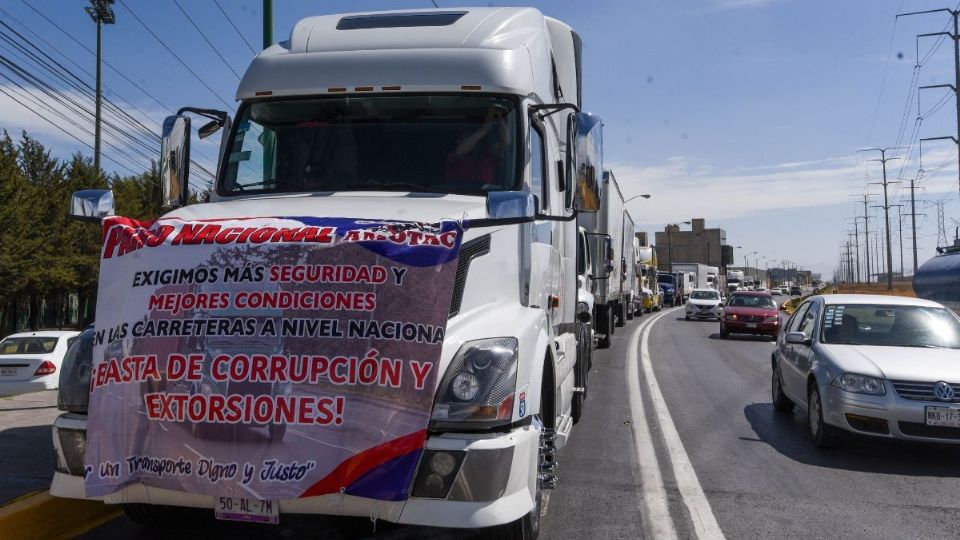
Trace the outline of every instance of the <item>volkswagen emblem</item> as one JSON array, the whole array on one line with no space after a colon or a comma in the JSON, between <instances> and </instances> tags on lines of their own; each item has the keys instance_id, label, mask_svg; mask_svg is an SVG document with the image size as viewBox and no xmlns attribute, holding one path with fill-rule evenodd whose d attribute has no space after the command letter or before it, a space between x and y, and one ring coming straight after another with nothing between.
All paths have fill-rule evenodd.
<instances>
[{"instance_id":1,"label":"volkswagen emblem","mask_svg":"<svg viewBox=\"0 0 960 540\"><path fill-rule=\"evenodd\" d=\"M953 401L956 393L953 387L949 384L941 381L936 383L934 387L934 391L935 395L939 400L944 401Z\"/></svg>"}]
</instances>

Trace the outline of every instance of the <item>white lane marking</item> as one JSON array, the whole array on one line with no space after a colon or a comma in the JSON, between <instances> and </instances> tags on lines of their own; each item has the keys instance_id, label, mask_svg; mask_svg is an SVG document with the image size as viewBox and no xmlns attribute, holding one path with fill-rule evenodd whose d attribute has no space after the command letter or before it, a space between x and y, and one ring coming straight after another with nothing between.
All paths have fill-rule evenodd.
<instances>
[{"instance_id":1,"label":"white lane marking","mask_svg":"<svg viewBox=\"0 0 960 540\"><path fill-rule=\"evenodd\" d=\"M713 540L725 538L713 513L709 502L705 495L670 414L655 376L649 352L649 336L654 324L650 324L648 331L644 333L641 343L641 359L646 383L666 447L668 459L676 479L679 491L691 517L697 538Z\"/></svg>"},{"instance_id":2,"label":"white lane marking","mask_svg":"<svg viewBox=\"0 0 960 540\"><path fill-rule=\"evenodd\" d=\"M663 314L659 314L642 322L632 334L628 345L627 364L627 385L632 422L634 441L641 478L642 498L651 536L658 539L676 539L677 535L667 501L667 495L661 475L661 471L654 448L654 442L648 425L641 394L638 370L638 341L640 335L647 326Z\"/></svg>"}]
</instances>

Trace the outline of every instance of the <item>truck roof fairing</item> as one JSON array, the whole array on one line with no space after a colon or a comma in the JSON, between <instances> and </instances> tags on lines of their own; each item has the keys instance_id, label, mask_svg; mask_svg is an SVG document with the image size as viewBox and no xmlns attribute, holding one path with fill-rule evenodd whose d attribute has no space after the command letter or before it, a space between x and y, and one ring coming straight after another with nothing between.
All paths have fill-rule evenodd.
<instances>
[{"instance_id":1,"label":"truck roof fairing","mask_svg":"<svg viewBox=\"0 0 960 540\"><path fill-rule=\"evenodd\" d=\"M464 91L464 85L481 91L524 95L536 94L544 102L555 102L552 62L556 63L561 85L577 85L567 64L574 62L568 53L576 48L565 43L554 50L551 38L557 31L555 23L549 32L547 19L534 8L458 8L433 10L410 10L330 15L305 18L295 25L289 40L266 49L252 61L238 88L236 99L246 99L261 96L298 96L337 93L397 91ZM564 100L576 99L576 87L564 90ZM579 41L571 31L568 39L572 43Z\"/></svg>"}]
</instances>

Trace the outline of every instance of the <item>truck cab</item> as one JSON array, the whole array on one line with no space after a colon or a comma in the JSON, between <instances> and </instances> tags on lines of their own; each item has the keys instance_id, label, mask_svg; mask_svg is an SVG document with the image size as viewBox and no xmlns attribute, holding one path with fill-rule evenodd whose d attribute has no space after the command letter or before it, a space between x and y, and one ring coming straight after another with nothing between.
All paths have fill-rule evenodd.
<instances>
[{"instance_id":1,"label":"truck cab","mask_svg":"<svg viewBox=\"0 0 960 540\"><path fill-rule=\"evenodd\" d=\"M440 361L435 402L417 473L404 500L383 500L337 492L277 501L280 512L370 516L398 523L465 528L496 527L500 538L536 538L543 491L556 483L554 452L567 442L584 396L592 338L590 303L583 296L597 270L575 218L600 208L601 120L581 112L581 40L570 27L531 8L460 8L313 16L297 23L288 39L263 51L251 62L235 94L239 103L235 119L219 111L185 108L165 121L161 164L167 217L195 220L286 215L405 220L426 223L455 219L465 225ZM96 498L110 504L123 504L132 518L154 524L168 506L211 508L214 498L137 483ZM213 120L199 129L202 137L221 129L224 137L216 182L205 204L188 204L191 115ZM463 357L484 352L493 338L511 344L509 369L480 382L482 390L451 403L448 388L466 366ZM83 431L85 419L73 413L53 428L59 463L75 463L84 446L61 444L61 433ZM56 496L86 498L83 473L62 465L57 471L50 492ZM494 388L508 388L504 395L493 396Z\"/></svg>"}]
</instances>

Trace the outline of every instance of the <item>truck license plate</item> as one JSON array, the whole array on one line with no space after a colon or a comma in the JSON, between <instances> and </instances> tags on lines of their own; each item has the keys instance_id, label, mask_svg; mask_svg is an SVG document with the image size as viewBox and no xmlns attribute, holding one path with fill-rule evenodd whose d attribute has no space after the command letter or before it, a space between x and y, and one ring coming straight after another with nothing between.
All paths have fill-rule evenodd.
<instances>
[{"instance_id":1,"label":"truck license plate","mask_svg":"<svg viewBox=\"0 0 960 540\"><path fill-rule=\"evenodd\" d=\"M278 524L279 520L279 510L277 501L264 501L253 499L230 497L216 497L215 515L216 519L250 522Z\"/></svg>"},{"instance_id":2,"label":"truck license plate","mask_svg":"<svg viewBox=\"0 0 960 540\"><path fill-rule=\"evenodd\" d=\"M16 376L17 370L16 368L0 368L0 376L7 377L9 377Z\"/></svg>"},{"instance_id":3,"label":"truck license plate","mask_svg":"<svg viewBox=\"0 0 960 540\"><path fill-rule=\"evenodd\" d=\"M926 414L926 425L931 426L960 427L960 408L942 407L935 407L929 406L925 408Z\"/></svg>"}]
</instances>

